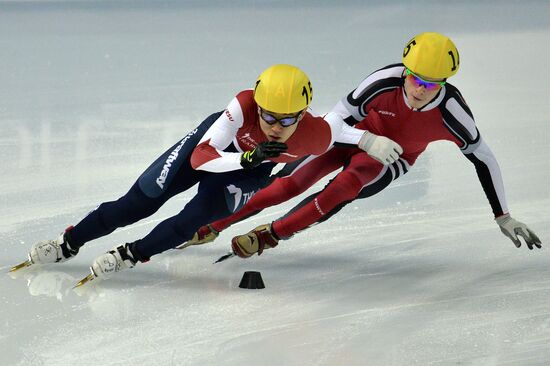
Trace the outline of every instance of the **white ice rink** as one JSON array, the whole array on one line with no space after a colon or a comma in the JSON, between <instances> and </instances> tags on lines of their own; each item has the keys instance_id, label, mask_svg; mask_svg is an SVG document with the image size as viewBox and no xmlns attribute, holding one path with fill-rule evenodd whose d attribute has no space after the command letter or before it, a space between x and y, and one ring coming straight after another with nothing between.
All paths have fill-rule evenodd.
<instances>
[{"instance_id":1,"label":"white ice rink","mask_svg":"<svg viewBox=\"0 0 550 366\"><path fill-rule=\"evenodd\" d=\"M223 109L238 91L251 87L260 71L275 63L292 63L306 70L314 85L313 110L323 114L376 68L400 61L403 45L416 33L435 30L452 37L461 53L461 70L451 81L461 90L475 116L478 127L500 162L512 216L530 226L548 246L550 237L550 4L546 1L464 1L445 6L443 1L326 1L117 1L32 2L0 0L0 339L0 366L55 365L226 365L230 366L377 365L550 365L550 256L547 246L537 252L517 247L499 231L472 165L452 143L432 144L410 173L373 199L355 201L332 219L298 235L260 256L245 260L235 258L213 266L212 261L229 250L230 237L281 216L295 201L270 209L223 232L215 244L179 252L170 251L79 294L71 289L98 255L116 245L141 238L161 220L179 211L195 190L177 196L151 218L86 245L72 262L25 272L13 279L6 273L11 266L24 260L33 242L52 238L102 202L120 197L155 158L211 113ZM260 270L267 287L262 290L238 289L240 278L246 270Z\"/></svg>"}]
</instances>

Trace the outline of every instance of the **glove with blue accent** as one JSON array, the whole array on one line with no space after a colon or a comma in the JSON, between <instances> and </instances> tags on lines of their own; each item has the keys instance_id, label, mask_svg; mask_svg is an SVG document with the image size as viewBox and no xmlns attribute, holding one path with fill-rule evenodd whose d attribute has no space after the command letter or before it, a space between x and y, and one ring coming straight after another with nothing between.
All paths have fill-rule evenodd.
<instances>
[{"instance_id":1,"label":"glove with blue accent","mask_svg":"<svg viewBox=\"0 0 550 366\"><path fill-rule=\"evenodd\" d=\"M524 224L512 218L509 213L495 218L495 219L501 230L503 234L510 238L518 249L521 245L518 235L523 238L530 251L535 247L540 248L542 247L541 242L537 235Z\"/></svg>"}]
</instances>

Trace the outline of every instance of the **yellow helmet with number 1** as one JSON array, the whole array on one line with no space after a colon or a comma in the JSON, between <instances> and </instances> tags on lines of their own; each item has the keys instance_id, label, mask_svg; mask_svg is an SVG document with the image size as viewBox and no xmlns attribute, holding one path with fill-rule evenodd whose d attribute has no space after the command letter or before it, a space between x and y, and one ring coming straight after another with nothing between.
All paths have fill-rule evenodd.
<instances>
[{"instance_id":1,"label":"yellow helmet with number 1","mask_svg":"<svg viewBox=\"0 0 550 366\"><path fill-rule=\"evenodd\" d=\"M416 74L429 78L438 79L445 79L452 76L458 71L460 62L458 50L453 42L447 37L439 33L431 32L426 32L415 36L408 42L403 51L403 64L410 70Z\"/></svg>"},{"instance_id":2,"label":"yellow helmet with number 1","mask_svg":"<svg viewBox=\"0 0 550 366\"><path fill-rule=\"evenodd\" d=\"M270 67L261 73L256 82L254 93L254 99L259 106L263 109L270 112L282 114L289 114L296 113L307 108L311 102L312 98L312 88L311 83L307 75L301 70L295 66L284 64L278 64Z\"/></svg>"}]
</instances>

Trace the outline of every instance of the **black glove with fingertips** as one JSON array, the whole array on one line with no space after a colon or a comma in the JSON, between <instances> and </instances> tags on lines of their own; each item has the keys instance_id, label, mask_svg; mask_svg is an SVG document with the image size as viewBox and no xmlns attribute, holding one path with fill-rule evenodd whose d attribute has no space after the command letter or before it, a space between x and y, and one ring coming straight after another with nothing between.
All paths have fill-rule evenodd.
<instances>
[{"instance_id":1,"label":"black glove with fingertips","mask_svg":"<svg viewBox=\"0 0 550 366\"><path fill-rule=\"evenodd\" d=\"M258 144L253 150L244 152L241 156L241 160L240 165L245 169L252 169L260 165L265 159L269 158L278 157L279 155L287 150L287 144L275 141L268 141Z\"/></svg>"}]
</instances>

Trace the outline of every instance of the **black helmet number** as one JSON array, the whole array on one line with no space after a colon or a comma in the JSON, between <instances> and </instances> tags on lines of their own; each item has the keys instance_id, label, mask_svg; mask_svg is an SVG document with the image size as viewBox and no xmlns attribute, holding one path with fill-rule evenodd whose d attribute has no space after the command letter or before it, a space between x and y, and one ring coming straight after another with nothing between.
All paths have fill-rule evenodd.
<instances>
[{"instance_id":1,"label":"black helmet number","mask_svg":"<svg viewBox=\"0 0 550 366\"><path fill-rule=\"evenodd\" d=\"M406 57L410 51L412 46L416 45L416 43L415 39L412 39L406 46L403 52L403 57Z\"/></svg>"},{"instance_id":2,"label":"black helmet number","mask_svg":"<svg viewBox=\"0 0 550 366\"><path fill-rule=\"evenodd\" d=\"M309 105L310 101L311 101L310 96L311 94L312 96L312 89L311 82L308 82L309 92L308 94L308 89L304 84L302 92L302 96L305 96L306 101L306 105Z\"/></svg>"},{"instance_id":3,"label":"black helmet number","mask_svg":"<svg viewBox=\"0 0 550 366\"><path fill-rule=\"evenodd\" d=\"M458 65L459 65L459 56L457 52L457 54L456 61L454 54L452 50L449 50L448 53L451 57L452 61L452 66L451 71L455 71L456 70Z\"/></svg>"}]
</instances>

